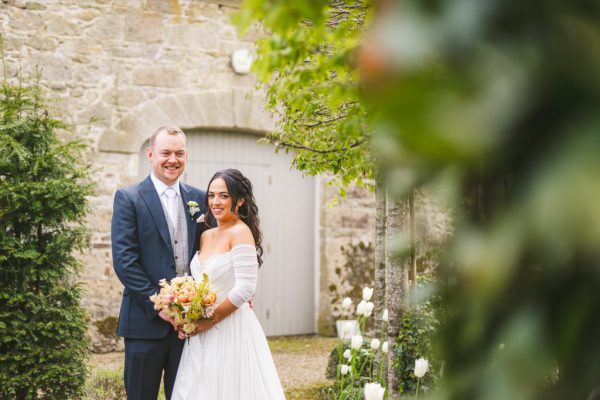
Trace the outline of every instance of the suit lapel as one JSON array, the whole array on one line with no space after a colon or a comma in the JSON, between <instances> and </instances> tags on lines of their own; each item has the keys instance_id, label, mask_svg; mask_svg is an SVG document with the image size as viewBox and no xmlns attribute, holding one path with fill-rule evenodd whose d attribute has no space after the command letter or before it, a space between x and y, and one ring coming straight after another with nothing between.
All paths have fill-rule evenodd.
<instances>
[{"instance_id":1,"label":"suit lapel","mask_svg":"<svg viewBox=\"0 0 600 400\"><path fill-rule=\"evenodd\" d=\"M193 258L194 248L194 244L196 229L196 221L192 216L189 211L188 201L194 201L199 202L200 199L195 199L191 198L191 192L185 184L180 183L180 189L182 200L183 201L187 226L188 239L188 243L189 259ZM197 217L200 215L196 215L196 219Z\"/></svg>"},{"instance_id":2,"label":"suit lapel","mask_svg":"<svg viewBox=\"0 0 600 400\"><path fill-rule=\"evenodd\" d=\"M162 205L157 192L149 176L142 182L140 189L140 194L147 206L158 230L169 251L173 254L173 251L166 219Z\"/></svg>"}]
</instances>

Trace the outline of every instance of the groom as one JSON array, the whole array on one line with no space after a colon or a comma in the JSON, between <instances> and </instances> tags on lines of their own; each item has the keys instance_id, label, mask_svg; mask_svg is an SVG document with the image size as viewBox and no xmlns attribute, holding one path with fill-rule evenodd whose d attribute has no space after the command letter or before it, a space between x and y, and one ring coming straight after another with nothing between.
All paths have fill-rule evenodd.
<instances>
[{"instance_id":1,"label":"groom","mask_svg":"<svg viewBox=\"0 0 600 400\"><path fill-rule=\"evenodd\" d=\"M176 127L160 127L152 134L146 154L152 165L152 173L140 183L118 190L115 194L112 223L112 249L114 270L124 286L117 334L125 338L125 364L124 377L128 400L148 400L157 398L161 378L164 372L164 386L166 398L170 399L184 342L178 339L173 322L163 311L157 312L148 297L158 292L160 279L169 279L189 273L189 262L197 247L201 224L197 227L196 220L203 213L205 192L179 182L188 157L185 134ZM198 203L200 210L187 203L191 201Z\"/></svg>"}]
</instances>

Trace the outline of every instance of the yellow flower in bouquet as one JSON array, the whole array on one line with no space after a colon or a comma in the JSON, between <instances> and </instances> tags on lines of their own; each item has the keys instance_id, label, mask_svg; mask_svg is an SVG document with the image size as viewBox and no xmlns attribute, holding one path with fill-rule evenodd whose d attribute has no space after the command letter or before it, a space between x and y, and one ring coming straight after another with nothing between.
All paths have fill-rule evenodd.
<instances>
[{"instance_id":1,"label":"yellow flower in bouquet","mask_svg":"<svg viewBox=\"0 0 600 400\"><path fill-rule=\"evenodd\" d=\"M207 274L203 274L202 281L197 282L190 276L177 277L168 282L163 278L159 283L161 287L159 293L149 297L156 310L164 310L166 314L173 318L178 326L180 326L185 333L190 334L194 332L196 327L195 322L203 318L210 318L212 315L216 306L216 294L210 290L209 282Z\"/></svg>"}]
</instances>

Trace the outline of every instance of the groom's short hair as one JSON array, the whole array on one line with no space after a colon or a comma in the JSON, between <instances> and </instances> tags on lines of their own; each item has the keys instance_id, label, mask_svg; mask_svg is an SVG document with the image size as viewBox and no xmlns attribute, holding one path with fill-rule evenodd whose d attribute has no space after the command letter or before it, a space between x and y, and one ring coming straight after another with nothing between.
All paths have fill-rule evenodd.
<instances>
[{"instance_id":1,"label":"groom's short hair","mask_svg":"<svg viewBox=\"0 0 600 400\"><path fill-rule=\"evenodd\" d=\"M170 135L174 135L179 134L183 136L185 142L187 139L185 134L180 128L169 126L162 126L155 130L153 134L150 136L149 141L149 147L153 148L156 138L160 133L165 132Z\"/></svg>"}]
</instances>

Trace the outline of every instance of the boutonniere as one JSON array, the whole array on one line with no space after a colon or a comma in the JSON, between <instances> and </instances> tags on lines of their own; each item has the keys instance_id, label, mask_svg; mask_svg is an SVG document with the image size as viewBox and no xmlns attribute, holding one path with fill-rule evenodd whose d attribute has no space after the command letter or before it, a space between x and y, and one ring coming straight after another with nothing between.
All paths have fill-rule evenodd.
<instances>
[{"instance_id":1,"label":"boutonniere","mask_svg":"<svg viewBox=\"0 0 600 400\"><path fill-rule=\"evenodd\" d=\"M188 201L187 204L189 213L193 220L194 217L196 213L200 212L199 204L197 202L193 201Z\"/></svg>"}]
</instances>

